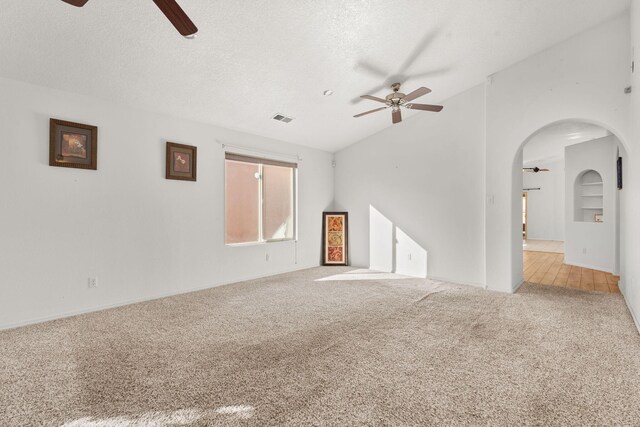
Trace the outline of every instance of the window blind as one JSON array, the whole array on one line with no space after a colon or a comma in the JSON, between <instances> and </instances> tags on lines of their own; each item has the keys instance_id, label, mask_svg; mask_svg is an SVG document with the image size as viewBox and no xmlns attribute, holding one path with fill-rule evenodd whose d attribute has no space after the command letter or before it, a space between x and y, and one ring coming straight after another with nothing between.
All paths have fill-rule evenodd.
<instances>
[{"instance_id":1,"label":"window blind","mask_svg":"<svg viewBox=\"0 0 640 427\"><path fill-rule=\"evenodd\" d=\"M244 155L239 154L230 152L225 152L225 159L227 160L238 161L247 163L251 163L268 165L284 167L294 168L298 167L297 163L294 163L277 160L270 159Z\"/></svg>"}]
</instances>

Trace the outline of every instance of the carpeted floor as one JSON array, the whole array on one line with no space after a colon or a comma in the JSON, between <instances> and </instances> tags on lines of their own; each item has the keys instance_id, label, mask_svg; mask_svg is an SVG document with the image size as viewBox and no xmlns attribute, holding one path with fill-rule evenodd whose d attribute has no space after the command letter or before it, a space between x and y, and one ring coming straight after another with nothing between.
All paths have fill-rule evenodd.
<instances>
[{"instance_id":1,"label":"carpeted floor","mask_svg":"<svg viewBox=\"0 0 640 427\"><path fill-rule=\"evenodd\" d=\"M350 269L325 267L257 280L7 331L0 332L0 424L4 426L51 425L77 426L342 425L640 425L640 337L620 295L525 284L515 296L415 279L333 280L315 281Z\"/></svg>"}]
</instances>

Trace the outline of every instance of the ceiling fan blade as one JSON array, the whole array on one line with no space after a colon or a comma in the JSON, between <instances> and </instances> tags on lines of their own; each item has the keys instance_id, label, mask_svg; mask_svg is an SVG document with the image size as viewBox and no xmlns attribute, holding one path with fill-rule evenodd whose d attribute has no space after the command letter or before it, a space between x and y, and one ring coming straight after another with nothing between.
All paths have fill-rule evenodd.
<instances>
[{"instance_id":1,"label":"ceiling fan blade","mask_svg":"<svg viewBox=\"0 0 640 427\"><path fill-rule=\"evenodd\" d=\"M384 99L377 97L369 95L362 95L361 98L372 100L379 102L385 103L388 102Z\"/></svg>"},{"instance_id":2,"label":"ceiling fan blade","mask_svg":"<svg viewBox=\"0 0 640 427\"><path fill-rule=\"evenodd\" d=\"M363 61L359 61L356 65L355 69L361 69L380 78L386 78L388 73L380 68L370 63Z\"/></svg>"},{"instance_id":3,"label":"ceiling fan blade","mask_svg":"<svg viewBox=\"0 0 640 427\"><path fill-rule=\"evenodd\" d=\"M153 0L154 2L174 26L180 34L186 37L194 35L198 30L196 26L178 4L175 0Z\"/></svg>"},{"instance_id":4,"label":"ceiling fan blade","mask_svg":"<svg viewBox=\"0 0 640 427\"><path fill-rule=\"evenodd\" d=\"M375 112L383 110L387 108L388 107L382 107L375 109L365 112L352 116L358 118L359 117Z\"/></svg>"},{"instance_id":5,"label":"ceiling fan blade","mask_svg":"<svg viewBox=\"0 0 640 427\"><path fill-rule=\"evenodd\" d=\"M428 47L433 41L441 30L435 29L425 35L415 47L409 56L401 66L398 72L402 72L408 70L411 66L418 58L421 55L426 51Z\"/></svg>"},{"instance_id":6,"label":"ceiling fan blade","mask_svg":"<svg viewBox=\"0 0 640 427\"><path fill-rule=\"evenodd\" d=\"M443 106L438 105L422 104L418 104L415 103L411 104L405 104L405 107L409 109L419 110L426 111L438 112L442 110Z\"/></svg>"},{"instance_id":7,"label":"ceiling fan blade","mask_svg":"<svg viewBox=\"0 0 640 427\"><path fill-rule=\"evenodd\" d=\"M402 121L402 118L400 109L398 109L392 112L392 119L393 125Z\"/></svg>"},{"instance_id":8,"label":"ceiling fan blade","mask_svg":"<svg viewBox=\"0 0 640 427\"><path fill-rule=\"evenodd\" d=\"M452 69L449 67L442 67L444 68L435 69L428 71L421 72L417 73L413 73L407 76L408 78L413 80L421 78L430 77L432 77L444 74L450 71Z\"/></svg>"},{"instance_id":9,"label":"ceiling fan blade","mask_svg":"<svg viewBox=\"0 0 640 427\"><path fill-rule=\"evenodd\" d=\"M375 93L378 92L383 89L385 89L386 85L380 84L380 85L365 92L371 93ZM363 99L362 97L358 96L358 97L351 100L352 105L353 104L361 102Z\"/></svg>"},{"instance_id":10,"label":"ceiling fan blade","mask_svg":"<svg viewBox=\"0 0 640 427\"><path fill-rule=\"evenodd\" d=\"M403 98L402 99L407 102L429 93L431 92L431 90L425 87L421 87L408 94Z\"/></svg>"},{"instance_id":11,"label":"ceiling fan blade","mask_svg":"<svg viewBox=\"0 0 640 427\"><path fill-rule=\"evenodd\" d=\"M61 0L64 2L72 5L77 7L81 7L85 5L88 1L89 0Z\"/></svg>"}]
</instances>

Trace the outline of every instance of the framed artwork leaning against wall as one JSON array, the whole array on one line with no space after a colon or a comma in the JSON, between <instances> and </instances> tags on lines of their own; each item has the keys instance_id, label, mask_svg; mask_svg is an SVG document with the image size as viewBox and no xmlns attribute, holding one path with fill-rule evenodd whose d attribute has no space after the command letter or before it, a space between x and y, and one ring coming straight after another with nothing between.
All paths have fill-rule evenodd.
<instances>
[{"instance_id":1,"label":"framed artwork leaning against wall","mask_svg":"<svg viewBox=\"0 0 640 427\"><path fill-rule=\"evenodd\" d=\"M340 265L344 266L348 265L348 212L323 212L323 265Z\"/></svg>"}]
</instances>

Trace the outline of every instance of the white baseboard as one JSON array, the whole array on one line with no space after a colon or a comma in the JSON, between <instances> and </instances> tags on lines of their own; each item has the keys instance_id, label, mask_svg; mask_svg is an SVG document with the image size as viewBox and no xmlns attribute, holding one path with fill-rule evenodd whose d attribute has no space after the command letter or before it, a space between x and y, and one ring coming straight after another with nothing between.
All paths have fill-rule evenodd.
<instances>
[{"instance_id":1,"label":"white baseboard","mask_svg":"<svg viewBox=\"0 0 640 427\"><path fill-rule=\"evenodd\" d=\"M512 285L511 292L512 293L516 293L519 289L525 282L525 280L521 280L520 282L514 285Z\"/></svg>"},{"instance_id":2,"label":"white baseboard","mask_svg":"<svg viewBox=\"0 0 640 427\"><path fill-rule=\"evenodd\" d=\"M603 266L590 265L588 264L576 262L569 260L568 261L565 257L564 263L568 265L595 270L601 271L613 274L613 270Z\"/></svg>"},{"instance_id":3,"label":"white baseboard","mask_svg":"<svg viewBox=\"0 0 640 427\"><path fill-rule=\"evenodd\" d=\"M640 320L639 318L634 311L627 298L624 291L624 286L619 286L620 291L626 304L629 311L637 329L640 334Z\"/></svg>"},{"instance_id":4,"label":"white baseboard","mask_svg":"<svg viewBox=\"0 0 640 427\"><path fill-rule=\"evenodd\" d=\"M64 312L51 315L23 320L4 324L0 324L0 331L12 329L54 320L105 310L159 299L204 290L235 283L267 277L318 267L318 265L311 265L309 266L297 266L294 268L276 272L266 275L251 275L245 276L232 280L209 285L182 290L175 292L169 292L157 294L151 296L138 298L119 302Z\"/></svg>"}]
</instances>

